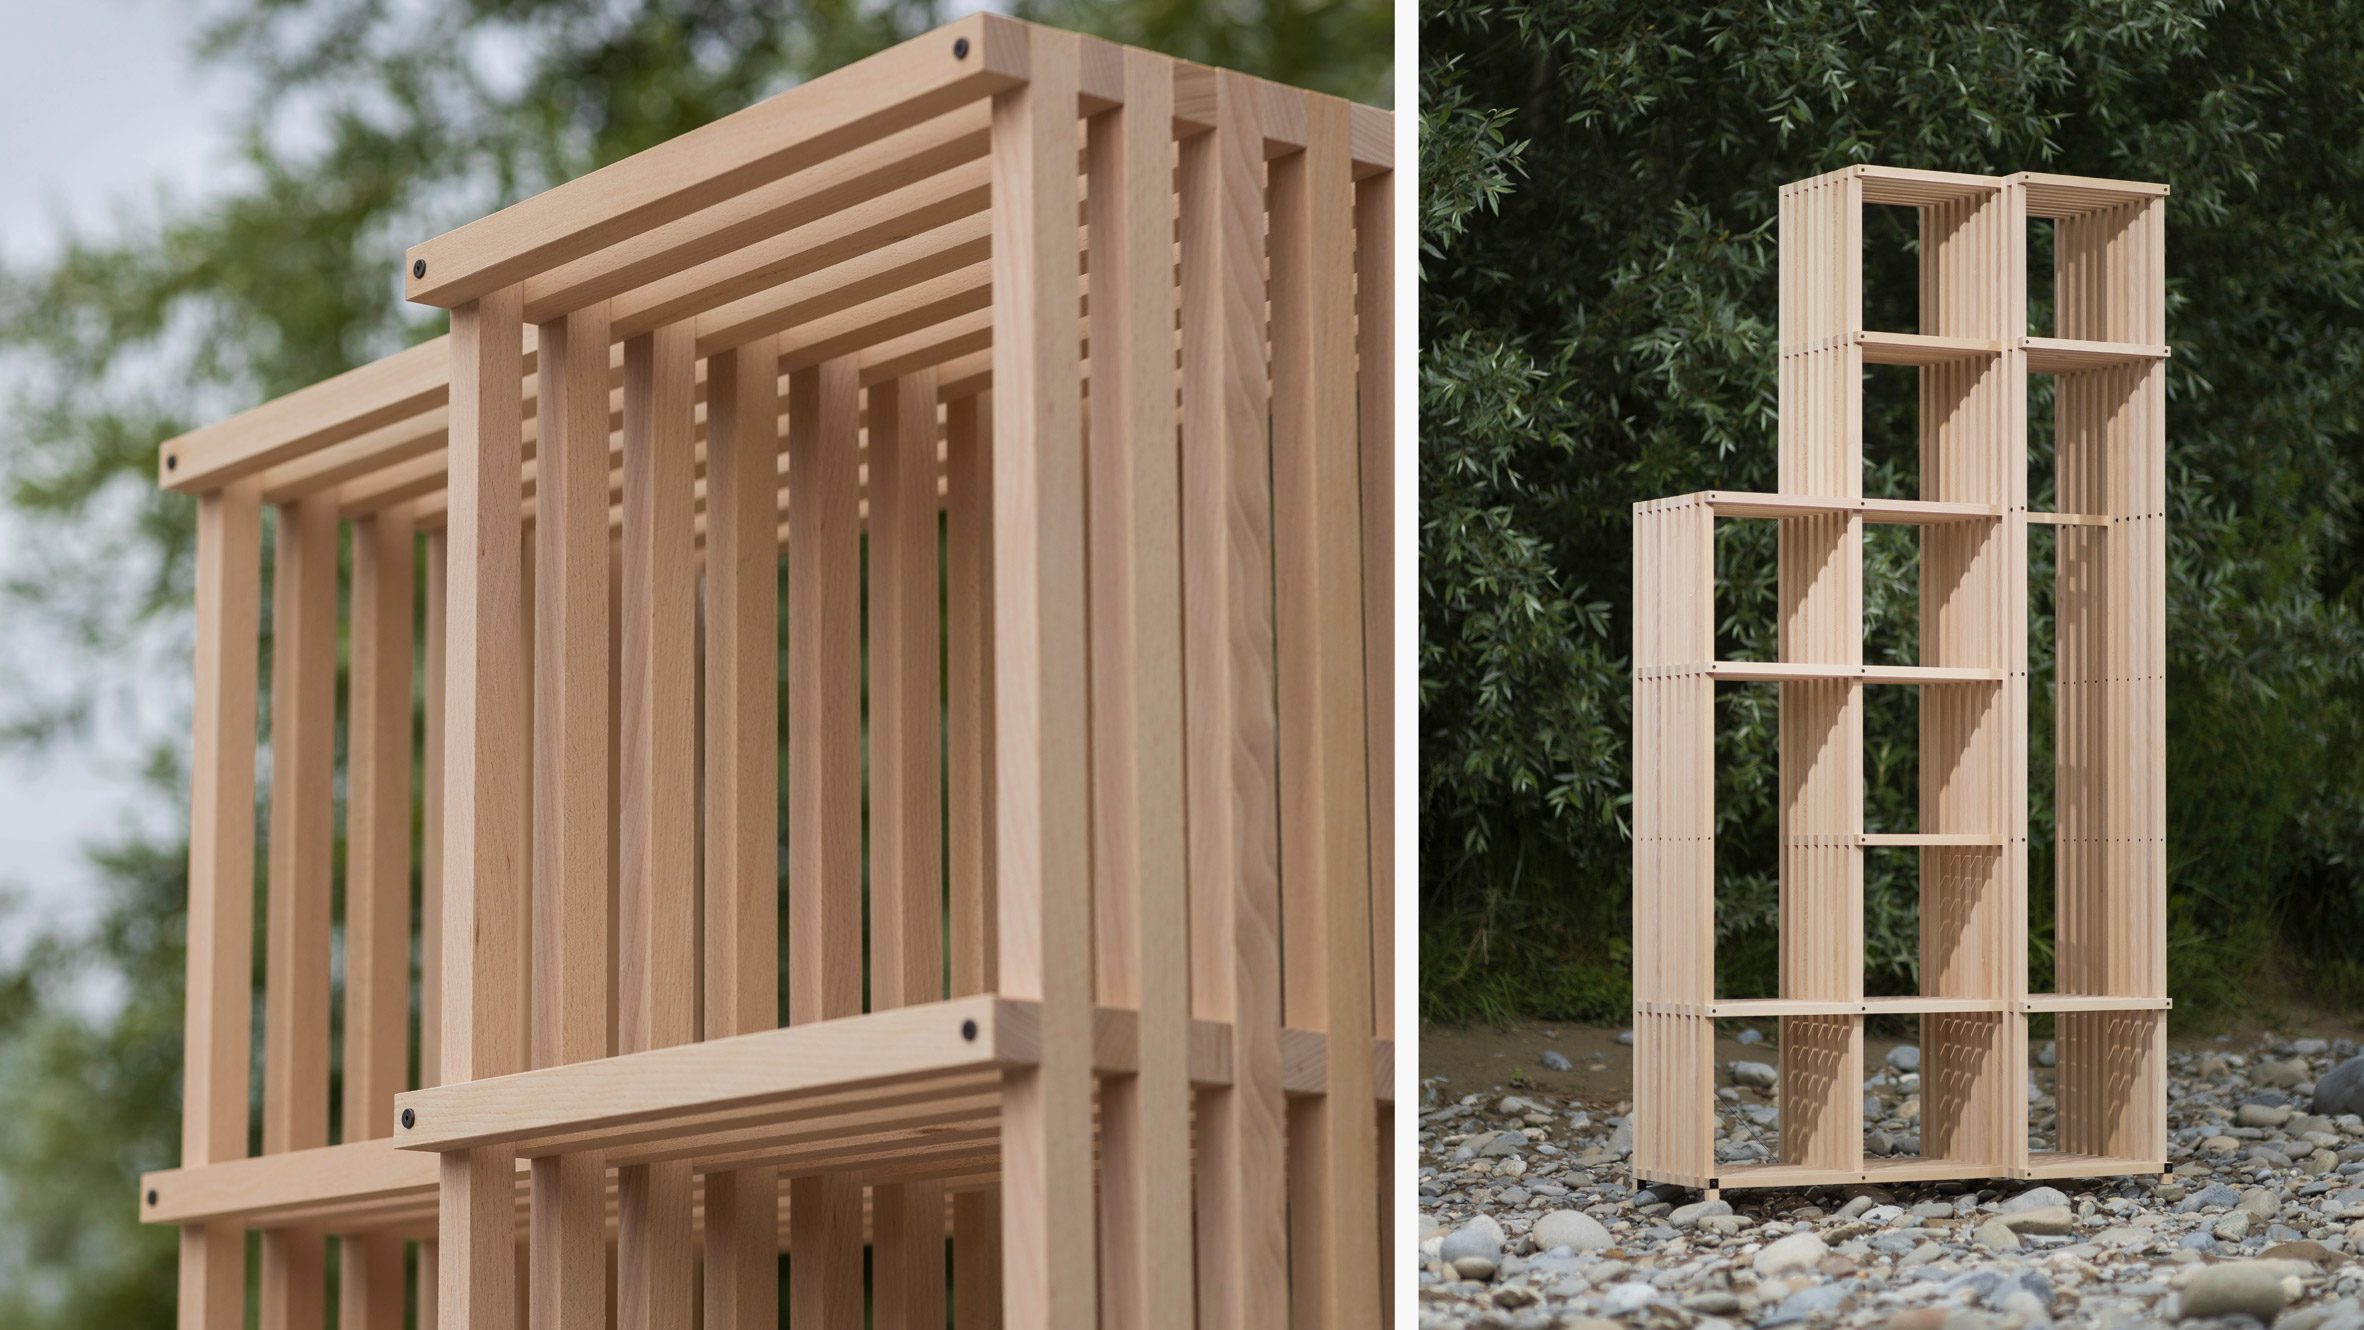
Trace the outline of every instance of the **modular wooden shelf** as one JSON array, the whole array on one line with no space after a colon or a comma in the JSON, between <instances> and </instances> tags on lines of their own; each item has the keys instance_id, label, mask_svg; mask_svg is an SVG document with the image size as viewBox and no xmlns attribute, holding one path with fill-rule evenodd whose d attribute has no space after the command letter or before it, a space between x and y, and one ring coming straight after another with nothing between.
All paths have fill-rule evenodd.
<instances>
[{"instance_id":1,"label":"modular wooden shelf","mask_svg":"<svg viewBox=\"0 0 2364 1330\"><path fill-rule=\"evenodd\" d=\"M1386 112L992 15L972 16L412 248L403 264L410 299L451 310L450 333L162 444L159 482L198 502L196 699L182 1163L142 1178L143 1216L180 1227L184 1327L263 1325L321 1325L332 1253L347 1330L420 1326L731 1325L988 1327L1375 1325L1381 1318L1392 1092L1392 117ZM250 1045L257 886L266 914L261 1050ZM269 734L258 716L264 587L272 597ZM257 854L257 756L268 740L267 829ZM259 1050L261 1152L248 1151Z\"/></svg>"},{"instance_id":2,"label":"modular wooden shelf","mask_svg":"<svg viewBox=\"0 0 2364 1330\"><path fill-rule=\"evenodd\" d=\"M2062 1177L2162 1171L2165 1157L2164 698L2164 186L2024 173L2000 178L1858 165L1784 187L1780 201L1779 492L1711 491L1635 505L1635 1179L1716 1190L1925 1179ZM1764 999L1715 996L1715 689L1728 681L1779 687L1780 993ZM2057 994L2028 991L2028 529L2056 529ZM1718 1162L1713 1022L1722 1018L1779 1022L1779 1157L1752 1163ZM1778 521L1778 660L1717 660L1714 523L1721 518ZM1909 848L1920 858L1920 996L1864 995L1864 855ZM1877 1015L1920 1018L1923 1152L1915 1158L1865 1155L1863 1021ZM1864 686L1919 685L1919 831L1864 829ZM1920 664L1864 661L1863 538L1867 523L1913 525L1920 539ZM1911 498L1863 497L1864 366L1918 367L1921 493ZM1867 206L1914 207L1920 216L1920 328L1896 333L1863 326L1862 211ZM2031 374L2054 375L2058 513L2028 510L2027 405ZM2058 1149L2033 1148L2028 1114L2030 1018L2056 1024ZM2031 223L2054 229L2056 336L2028 333L2026 255Z\"/></svg>"}]
</instances>

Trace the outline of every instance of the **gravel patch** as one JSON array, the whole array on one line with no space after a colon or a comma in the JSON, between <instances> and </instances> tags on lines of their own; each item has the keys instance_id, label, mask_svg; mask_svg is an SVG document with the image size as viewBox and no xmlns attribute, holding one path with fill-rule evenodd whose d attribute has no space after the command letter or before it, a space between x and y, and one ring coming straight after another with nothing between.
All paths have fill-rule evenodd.
<instances>
[{"instance_id":1,"label":"gravel patch","mask_svg":"<svg viewBox=\"0 0 2364 1330\"><path fill-rule=\"evenodd\" d=\"M2169 1052L2169 1176L2023 1183L2006 1180L1780 1191L1726 1191L1716 1203L1672 1186L1636 1191L1629 1185L1630 1103L1581 1102L1521 1085L1424 1085L1420 1108L1419 1249L1414 1258L1422 1330L1736 1330L1736 1326L1878 1327L1882 1330L2032 1330L2036 1327L2364 1330L2364 1122L2343 1098L2364 1081L2352 1042L2300 1039L2237 1050L2230 1046ZM1777 1087L1761 1085L1758 1064L1726 1065L1719 1097L1718 1158L1731 1162L1774 1157L1779 1141ZM1918 1152L1920 1093L1917 1055L1876 1060L1864 1086L1868 1148ZM2039 1143L2051 1140L2053 1071L2048 1046L2031 1059L2031 1129Z\"/></svg>"}]
</instances>

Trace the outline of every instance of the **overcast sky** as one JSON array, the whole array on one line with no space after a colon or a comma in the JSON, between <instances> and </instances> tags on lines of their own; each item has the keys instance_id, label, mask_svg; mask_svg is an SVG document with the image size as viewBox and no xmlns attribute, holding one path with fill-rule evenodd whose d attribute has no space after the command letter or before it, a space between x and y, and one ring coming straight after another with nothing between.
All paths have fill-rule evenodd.
<instances>
[{"instance_id":1,"label":"overcast sky","mask_svg":"<svg viewBox=\"0 0 2364 1330\"><path fill-rule=\"evenodd\" d=\"M0 260L13 266L39 261L69 228L105 227L122 212L152 203L160 186L185 197L205 194L208 180L231 168L233 119L245 99L233 79L200 71L189 55L199 17L191 0L7 0L7 37L0 44L0 190ZM152 807L154 797L135 787L128 766L137 750L120 717L90 745L29 762L0 755L0 882L29 890L45 909L79 916L92 893L80 846ZM0 567L6 567L11 530L0 511ZM174 698L186 699L185 665Z\"/></svg>"}]
</instances>

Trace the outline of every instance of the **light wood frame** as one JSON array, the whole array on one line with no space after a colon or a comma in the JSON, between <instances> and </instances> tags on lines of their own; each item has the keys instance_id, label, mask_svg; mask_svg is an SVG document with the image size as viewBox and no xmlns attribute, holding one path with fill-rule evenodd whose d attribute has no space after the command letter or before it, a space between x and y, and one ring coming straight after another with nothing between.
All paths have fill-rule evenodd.
<instances>
[{"instance_id":1,"label":"light wood frame","mask_svg":"<svg viewBox=\"0 0 2364 1330\"><path fill-rule=\"evenodd\" d=\"M1635 1179L1707 1190L1959 1178L2044 1178L2165 1170L2164 573L2164 185L2024 173L1999 178L1857 165L1783 187L1780 199L1779 493L1706 492L1634 505ZM1718 681L1772 682L1780 689L1780 996L1727 1001L1715 991L1715 712ZM2028 979L2028 543L2031 524L2057 528L2056 993L2030 993ZM1780 1022L1780 1153L1771 1163L1717 1163L1714 1020L1742 1018ZM1714 525L1720 517L1778 521L1778 660L1717 660ZM1864 853L1876 847L1917 847L1920 862L1921 996L1864 996ZM1868 1158L1863 1149L1864 1019L1897 1013L1921 1018L1922 1153ZM1920 829L1874 832L1864 826L1863 689L1888 684L1919 688ZM1864 662L1864 524L1908 524L1920 530L1920 663L1908 667ZM1919 367L1919 497L1865 497L1862 388L1867 364ZM1920 328L1906 334L1863 326L1863 208L1914 207L1920 224ZM2058 512L2028 511L2027 402L2031 374L2054 376ZM2057 1148L2031 1149L2027 1107L2029 1020L2052 1014L2059 1043ZM2056 335L2027 332L2027 236L2048 221L2055 236Z\"/></svg>"},{"instance_id":2,"label":"light wood frame","mask_svg":"<svg viewBox=\"0 0 2364 1330\"><path fill-rule=\"evenodd\" d=\"M200 504L184 1162L142 1178L143 1217L181 1229L183 1326L245 1325L248 1234L260 1233L262 1324L320 1325L333 1239L345 1327L516 1325L737 1326L1244 1326L1377 1324L1384 1304L1383 1171L1391 1111L1392 597L1392 116L1385 111L991 15L974 15L411 249L409 298L451 310L451 333L161 445L159 482ZM258 740L269 738L262 1153L247 1150ZM331 883L340 646L349 665L342 928ZM270 734L258 735L264 510L275 511ZM344 1034L340 1131L329 1131L332 1018Z\"/></svg>"}]
</instances>

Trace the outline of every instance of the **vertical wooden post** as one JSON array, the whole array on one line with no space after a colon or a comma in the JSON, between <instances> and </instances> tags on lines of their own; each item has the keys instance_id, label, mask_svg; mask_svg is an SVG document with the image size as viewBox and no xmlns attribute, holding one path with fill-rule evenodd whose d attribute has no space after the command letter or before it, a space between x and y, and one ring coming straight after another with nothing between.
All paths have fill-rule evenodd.
<instances>
[{"instance_id":1,"label":"vertical wooden post","mask_svg":"<svg viewBox=\"0 0 2364 1330\"><path fill-rule=\"evenodd\" d=\"M777 1026L778 752L777 363L777 342L767 338L708 359L709 386L706 704L706 997L703 1031L709 1039ZM777 1322L778 1186L776 1169L756 1168L708 1175L706 1182L706 1324L713 1330L751 1330Z\"/></svg>"},{"instance_id":2,"label":"vertical wooden post","mask_svg":"<svg viewBox=\"0 0 2364 1330\"><path fill-rule=\"evenodd\" d=\"M788 553L789 813L789 1018L793 1025L859 1014L862 1009L861 554L858 375L853 361L841 358L793 372L789 388L790 526ZM790 1183L791 1324L803 1328L844 1324L862 1315L862 1185L857 1177L834 1173L795 1177Z\"/></svg>"},{"instance_id":3,"label":"vertical wooden post","mask_svg":"<svg viewBox=\"0 0 2364 1330\"><path fill-rule=\"evenodd\" d=\"M522 305L518 290L503 288L453 311L445 753L442 1081L446 1083L512 1073L526 1065L526 1029L518 997L526 883L517 870L524 834L525 745L518 725L526 700L520 473ZM469 1330L510 1330L515 1318L514 1152L498 1146L443 1156L438 1231L440 1322Z\"/></svg>"},{"instance_id":4,"label":"vertical wooden post","mask_svg":"<svg viewBox=\"0 0 2364 1330\"><path fill-rule=\"evenodd\" d=\"M1172 66L1154 53L1122 48L1122 103L1090 120L1087 149L1093 299L1090 312L1094 373L1088 444L1094 953L1099 1003L1139 1010L1137 1073L1102 1082L1103 1322L1113 1326L1188 1326L1192 1319L1189 1213L1176 1199L1189 1194L1189 1136L1187 906L1182 809L1179 557L1174 350Z\"/></svg>"},{"instance_id":5,"label":"vertical wooden post","mask_svg":"<svg viewBox=\"0 0 2364 1330\"><path fill-rule=\"evenodd\" d=\"M393 1095L408 1084L411 781L415 557L413 529L406 515L391 511L354 524L348 734L347 873L343 1131L346 1141L391 1135ZM400 1329L404 1314L402 1239L383 1235L349 1235L340 1242L340 1324L353 1330Z\"/></svg>"},{"instance_id":6,"label":"vertical wooden post","mask_svg":"<svg viewBox=\"0 0 2364 1330\"><path fill-rule=\"evenodd\" d=\"M869 611L871 846L870 930L871 1008L878 1010L940 1000L944 990L942 933L945 905L940 750L942 725L937 470L936 375L926 369L869 390ZM871 1194L873 1325L943 1330L946 1312L943 1184L925 1180L873 1186Z\"/></svg>"},{"instance_id":7,"label":"vertical wooden post","mask_svg":"<svg viewBox=\"0 0 2364 1330\"><path fill-rule=\"evenodd\" d=\"M1271 455L1267 431L1264 143L1258 87L1246 76L1216 71L1214 128L1181 144L1182 385L1184 397L1180 484L1192 973L1195 1016L1233 1024L1233 1082L1198 1096L1198 1304L1204 1322L1263 1329L1286 1323L1286 1308L1268 1294L1288 1283L1283 1185L1286 1128L1279 1042L1281 1014L1271 599Z\"/></svg>"},{"instance_id":8,"label":"vertical wooden post","mask_svg":"<svg viewBox=\"0 0 2364 1330\"><path fill-rule=\"evenodd\" d=\"M1078 47L1072 36L1036 29L1028 33L1028 83L994 95L992 116L994 437L1001 447L993 480L999 992L1041 1002L1040 1063L1006 1073L1003 1118L1003 1258L1005 1311L1009 1323L1048 1330L1082 1330L1096 1322L1091 1157L1080 1147L1092 1131L1087 729L1075 703L1086 690L1084 483L1080 412L1079 275L1076 251Z\"/></svg>"},{"instance_id":9,"label":"vertical wooden post","mask_svg":"<svg viewBox=\"0 0 2364 1330\"><path fill-rule=\"evenodd\" d=\"M195 578L195 701L192 749L182 1159L185 1168L244 1158L247 1152L251 1042L252 928L260 593L260 480L233 483L198 500ZM246 1268L244 1230L233 1223L184 1226L180 1235L179 1321L184 1330L242 1330L245 1320Z\"/></svg>"},{"instance_id":10,"label":"vertical wooden post","mask_svg":"<svg viewBox=\"0 0 2364 1330\"><path fill-rule=\"evenodd\" d=\"M598 303L540 325L535 570L532 1034L536 1065L557 1065L608 1055L608 678L609 600L607 307ZM604 1169L598 1152L575 1151L531 1161L531 1306L537 1330L596 1323L605 1313Z\"/></svg>"},{"instance_id":11,"label":"vertical wooden post","mask_svg":"<svg viewBox=\"0 0 2364 1330\"><path fill-rule=\"evenodd\" d=\"M445 731L448 556L448 532L440 529L428 533L425 540L424 635L422 696L419 966L417 1085L426 1088L440 1083L443 917L443 881L444 735ZM440 1297L437 1279L438 1246L431 1240L418 1245L414 1298L420 1330L435 1330Z\"/></svg>"},{"instance_id":12,"label":"vertical wooden post","mask_svg":"<svg viewBox=\"0 0 2364 1330\"><path fill-rule=\"evenodd\" d=\"M693 337L687 324L672 324L626 341L623 438L622 651L618 947L620 1052L633 1052L691 1042L697 1035L697 993L686 979L698 966L696 688L697 592L693 524ZM619 1168L618 1323L622 1330L688 1330L693 1292L690 1164L683 1160ZM727 443L737 436L736 383L724 383L715 398L726 410L720 433Z\"/></svg>"},{"instance_id":13,"label":"vertical wooden post","mask_svg":"<svg viewBox=\"0 0 2364 1330\"><path fill-rule=\"evenodd\" d=\"M1352 197L1345 103L1308 94L1306 149L1271 163L1274 488L1280 748L1286 1023L1327 1034L1325 1093L1291 1105L1292 1301L1296 1316L1320 1325L1352 1326L1378 1323L1376 1251L1363 1237L1377 1226L1371 1034L1371 947L1356 440L1354 434L1352 250L1332 238L1350 233Z\"/></svg>"},{"instance_id":14,"label":"vertical wooden post","mask_svg":"<svg viewBox=\"0 0 2364 1330\"><path fill-rule=\"evenodd\" d=\"M1365 730L1369 836L1373 1030L1375 1038L1394 1039L1395 747L1394 737L1395 567L1395 422L1394 197L1392 172L1381 172L1357 183L1355 198L1355 301L1365 689ZM1379 1267L1383 1308L1392 1306L1393 1256L1393 1109L1388 1103L1378 1109L1376 1176L1379 1188Z\"/></svg>"},{"instance_id":15,"label":"vertical wooden post","mask_svg":"<svg viewBox=\"0 0 2364 1330\"><path fill-rule=\"evenodd\" d=\"M328 1144L329 1039L335 696L338 642L338 523L333 498L323 496L280 507L274 583L272 695L272 774L269 821L263 1147L266 1154L308 1149ZM261 1254L261 1322L266 1328L318 1326L325 1318L325 1248L322 1234L296 1230L267 1230Z\"/></svg>"},{"instance_id":16,"label":"vertical wooden post","mask_svg":"<svg viewBox=\"0 0 2364 1330\"><path fill-rule=\"evenodd\" d=\"M955 399L946 405L946 752L949 981L951 996L992 992L995 957L993 756L992 615L992 410L987 393ZM954 1330L992 1330L1000 1325L999 1191L982 1188L957 1192L952 1201Z\"/></svg>"}]
</instances>

